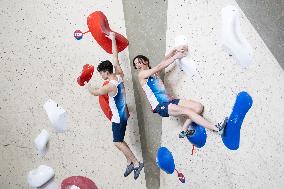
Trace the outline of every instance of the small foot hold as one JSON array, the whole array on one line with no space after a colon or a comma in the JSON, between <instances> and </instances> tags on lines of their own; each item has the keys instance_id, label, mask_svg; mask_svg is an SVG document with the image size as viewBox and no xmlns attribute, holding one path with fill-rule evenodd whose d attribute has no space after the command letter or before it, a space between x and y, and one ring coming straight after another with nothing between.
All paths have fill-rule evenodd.
<instances>
[{"instance_id":1,"label":"small foot hold","mask_svg":"<svg viewBox=\"0 0 284 189\"><path fill-rule=\"evenodd\" d=\"M47 183L54 175L54 170L52 168L45 165L40 165L38 168L31 170L28 174L27 180L31 187L35 187L33 188L39 187Z\"/></svg>"},{"instance_id":2,"label":"small foot hold","mask_svg":"<svg viewBox=\"0 0 284 189\"><path fill-rule=\"evenodd\" d=\"M49 134L44 128L39 135L35 138L34 142L36 146L36 148L39 154L43 156L44 155L46 154L47 150L47 146L49 139Z\"/></svg>"},{"instance_id":3,"label":"small foot hold","mask_svg":"<svg viewBox=\"0 0 284 189\"><path fill-rule=\"evenodd\" d=\"M192 147L192 151L191 155L192 155L196 152L194 144Z\"/></svg>"},{"instance_id":4,"label":"small foot hold","mask_svg":"<svg viewBox=\"0 0 284 189\"><path fill-rule=\"evenodd\" d=\"M182 174L184 173L178 172L175 168L175 172L176 171L178 175L177 175L179 180L183 183L185 183L185 176Z\"/></svg>"}]
</instances>

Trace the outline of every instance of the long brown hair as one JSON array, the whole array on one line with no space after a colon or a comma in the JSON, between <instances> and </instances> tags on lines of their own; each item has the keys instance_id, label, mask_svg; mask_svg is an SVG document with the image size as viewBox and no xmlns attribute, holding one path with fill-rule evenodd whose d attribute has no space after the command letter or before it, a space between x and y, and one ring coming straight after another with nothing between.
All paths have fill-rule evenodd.
<instances>
[{"instance_id":1,"label":"long brown hair","mask_svg":"<svg viewBox=\"0 0 284 189\"><path fill-rule=\"evenodd\" d=\"M148 62L148 67L151 69L150 63L148 58L146 56L142 55L138 55L134 58L133 59L133 65L135 69L137 69L134 62L137 58L139 61L145 60L143 61Z\"/></svg>"}]
</instances>

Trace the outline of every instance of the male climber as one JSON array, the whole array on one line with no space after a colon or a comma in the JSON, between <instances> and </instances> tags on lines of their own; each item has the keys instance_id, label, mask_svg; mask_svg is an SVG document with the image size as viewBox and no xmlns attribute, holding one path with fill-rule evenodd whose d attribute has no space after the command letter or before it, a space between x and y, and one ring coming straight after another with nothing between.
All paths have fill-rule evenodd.
<instances>
[{"instance_id":1,"label":"male climber","mask_svg":"<svg viewBox=\"0 0 284 189\"><path fill-rule=\"evenodd\" d=\"M134 170L134 178L135 180L139 177L140 173L144 166L145 165L137 160L137 159L127 144L124 140L128 117L123 79L124 75L119 63L115 35L115 33L111 32L108 37L112 40L113 64L108 60L103 61L98 65L97 70L101 76L104 80L108 80L109 82L108 84L96 89L94 89L88 84L85 86L92 95L97 96L101 95L108 94L109 99L109 103L110 109L112 113L112 117L111 119L112 123L113 141L116 147L125 155L127 162L127 166L124 175L126 178ZM113 72L113 68L115 68L115 72Z\"/></svg>"},{"instance_id":2,"label":"male climber","mask_svg":"<svg viewBox=\"0 0 284 189\"><path fill-rule=\"evenodd\" d=\"M225 127L227 123L227 118L222 122L215 125L211 123L201 116L204 107L201 103L191 100L174 98L168 94L162 81L159 76L160 72L171 64L177 59L181 59L187 55L188 50L187 46L181 46L173 49L169 54L167 54L164 58L159 64L151 68L149 59L145 56L141 55L137 55L133 60L133 64L134 68L139 70L138 78L142 88L143 89L150 104L154 113L158 113L161 117L178 116L186 116L187 120L183 124L181 132L179 134L179 138L183 138L193 134L195 130L188 130L188 126L190 125L192 121L204 127L214 131L222 135Z\"/></svg>"}]
</instances>

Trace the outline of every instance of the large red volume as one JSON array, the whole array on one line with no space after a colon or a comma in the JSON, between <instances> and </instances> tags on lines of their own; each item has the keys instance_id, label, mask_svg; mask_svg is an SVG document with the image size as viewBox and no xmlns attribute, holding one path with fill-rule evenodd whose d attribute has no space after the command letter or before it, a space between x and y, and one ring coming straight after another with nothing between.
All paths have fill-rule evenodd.
<instances>
[{"instance_id":1,"label":"large red volume","mask_svg":"<svg viewBox=\"0 0 284 189\"><path fill-rule=\"evenodd\" d=\"M112 117L112 113L111 110L109 106L109 103L108 94L104 94L106 95L100 95L99 98L99 102L100 106L106 117L107 117L110 121ZM103 86L109 83L109 81L105 81L103 84Z\"/></svg>"},{"instance_id":2,"label":"large red volume","mask_svg":"<svg viewBox=\"0 0 284 189\"><path fill-rule=\"evenodd\" d=\"M107 53L112 54L112 44L111 39L105 36L108 35L110 31L114 32L114 31L110 29L107 18L106 17L101 11L96 11L88 16L87 20L87 24L89 28L89 30L92 34L94 38L97 42ZM122 35L116 32L115 33L118 53L124 50L128 45L128 40Z\"/></svg>"},{"instance_id":3,"label":"large red volume","mask_svg":"<svg viewBox=\"0 0 284 189\"><path fill-rule=\"evenodd\" d=\"M100 106L106 117L107 117L110 121L112 117L112 113L109 105L109 99L108 94L104 94L106 95L100 95L99 98L99 102ZM130 116L129 111L127 105L126 106L127 115L128 117ZM109 83L109 81L105 81L103 84L103 86Z\"/></svg>"},{"instance_id":4,"label":"large red volume","mask_svg":"<svg viewBox=\"0 0 284 189\"><path fill-rule=\"evenodd\" d=\"M81 189L98 189L94 182L86 177L80 176L71 176L73 177L69 177L63 180L61 184L61 189L68 189L73 185L74 185L80 188Z\"/></svg>"}]
</instances>

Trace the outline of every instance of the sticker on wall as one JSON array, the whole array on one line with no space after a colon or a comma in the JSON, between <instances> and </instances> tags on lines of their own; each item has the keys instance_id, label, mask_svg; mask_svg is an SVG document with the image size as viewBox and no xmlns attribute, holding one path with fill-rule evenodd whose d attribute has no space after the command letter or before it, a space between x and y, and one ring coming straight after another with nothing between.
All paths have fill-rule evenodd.
<instances>
[{"instance_id":1,"label":"sticker on wall","mask_svg":"<svg viewBox=\"0 0 284 189\"><path fill-rule=\"evenodd\" d=\"M77 30L74 32L74 36L77 40L81 40L83 36L83 32L81 30Z\"/></svg>"}]
</instances>

